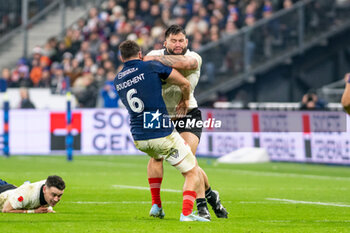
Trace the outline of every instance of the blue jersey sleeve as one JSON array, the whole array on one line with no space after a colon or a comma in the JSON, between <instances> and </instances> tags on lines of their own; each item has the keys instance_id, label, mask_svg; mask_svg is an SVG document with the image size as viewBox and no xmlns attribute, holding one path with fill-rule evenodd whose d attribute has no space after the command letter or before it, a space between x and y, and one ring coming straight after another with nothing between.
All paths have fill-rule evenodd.
<instances>
[{"instance_id":1,"label":"blue jersey sleeve","mask_svg":"<svg viewBox=\"0 0 350 233\"><path fill-rule=\"evenodd\" d=\"M151 61L150 63L150 67L151 65L153 71L159 74L159 77L163 80L167 79L172 71L173 68L166 66L161 63L157 61Z\"/></svg>"}]
</instances>

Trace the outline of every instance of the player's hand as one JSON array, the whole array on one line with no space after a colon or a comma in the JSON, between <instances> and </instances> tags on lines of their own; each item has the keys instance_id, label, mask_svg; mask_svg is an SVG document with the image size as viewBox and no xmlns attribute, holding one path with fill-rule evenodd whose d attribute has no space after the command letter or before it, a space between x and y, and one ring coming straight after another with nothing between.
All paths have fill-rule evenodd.
<instances>
[{"instance_id":1,"label":"player's hand","mask_svg":"<svg viewBox=\"0 0 350 233\"><path fill-rule=\"evenodd\" d=\"M177 106L176 109L176 117L179 118L184 117L187 113L187 112L189 105L189 100L181 100Z\"/></svg>"},{"instance_id":2,"label":"player's hand","mask_svg":"<svg viewBox=\"0 0 350 233\"><path fill-rule=\"evenodd\" d=\"M38 207L40 208L35 209L35 213L48 213L48 207L42 206Z\"/></svg>"},{"instance_id":3,"label":"player's hand","mask_svg":"<svg viewBox=\"0 0 350 233\"><path fill-rule=\"evenodd\" d=\"M56 210L55 212L51 206L49 206L48 209L48 213L56 213Z\"/></svg>"},{"instance_id":4,"label":"player's hand","mask_svg":"<svg viewBox=\"0 0 350 233\"><path fill-rule=\"evenodd\" d=\"M143 59L143 61L149 61L154 60L153 56L144 56Z\"/></svg>"}]
</instances>

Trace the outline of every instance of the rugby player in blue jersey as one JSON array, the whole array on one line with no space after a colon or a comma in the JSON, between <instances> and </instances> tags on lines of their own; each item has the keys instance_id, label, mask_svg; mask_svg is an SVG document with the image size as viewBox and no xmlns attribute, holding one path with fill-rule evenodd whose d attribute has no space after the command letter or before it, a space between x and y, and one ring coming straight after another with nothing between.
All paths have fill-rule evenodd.
<instances>
[{"instance_id":1,"label":"rugby player in blue jersey","mask_svg":"<svg viewBox=\"0 0 350 233\"><path fill-rule=\"evenodd\" d=\"M176 109L177 114L184 115L187 111L189 105L190 87L190 83L177 71L156 61L142 61L142 54L139 46L134 41L126 40L119 47L124 67L115 77L114 84L122 102L126 107L130 116L130 121L131 133L133 137L136 148L146 153L157 160L162 158L181 172L185 179L183 190L183 199L182 212L180 216L180 221L210 221L192 213L194 204L200 184L200 171L195 157L180 135L174 129L171 120L162 97L162 81L178 86L181 89L182 97ZM164 212L159 212L159 217L164 218Z\"/></svg>"},{"instance_id":2,"label":"rugby player in blue jersey","mask_svg":"<svg viewBox=\"0 0 350 233\"><path fill-rule=\"evenodd\" d=\"M193 154L195 155L201 136L202 128L194 126L187 127L187 123L202 121L201 111L194 96L194 90L199 81L202 62L201 56L197 53L188 49L188 41L185 30L179 25L171 25L165 32L165 40L163 49L153 50L144 57L144 61L151 60L159 61L163 64L176 69L190 82L191 88L188 111L184 117L178 118L174 118L174 125L177 131L180 135L191 148ZM228 218L228 213L221 202L218 191L212 190L207 176L204 170L200 168L201 174L201 188L197 194L196 204L199 216L209 219L211 218L207 205L207 201L211 206L215 214L219 218ZM157 217L158 213L162 211L160 193L160 189L163 176L163 161L150 158L148 166L148 178L152 199L152 207L149 215ZM164 101L167 107L168 113L173 116L175 115L176 107L181 99L182 93L178 87L167 83L163 83L162 88L162 93Z\"/></svg>"}]
</instances>

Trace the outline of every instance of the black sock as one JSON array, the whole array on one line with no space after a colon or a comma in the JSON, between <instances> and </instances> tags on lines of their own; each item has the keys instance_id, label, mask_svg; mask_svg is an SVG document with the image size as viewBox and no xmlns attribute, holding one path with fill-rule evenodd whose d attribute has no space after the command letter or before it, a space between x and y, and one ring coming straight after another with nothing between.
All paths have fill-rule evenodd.
<instances>
[{"instance_id":1,"label":"black sock","mask_svg":"<svg viewBox=\"0 0 350 233\"><path fill-rule=\"evenodd\" d=\"M207 210L207 203L205 198L197 198L196 200L197 210L201 208L206 208Z\"/></svg>"},{"instance_id":2,"label":"black sock","mask_svg":"<svg viewBox=\"0 0 350 233\"><path fill-rule=\"evenodd\" d=\"M212 191L210 186L205 192L205 196L207 199L207 196L211 194Z\"/></svg>"},{"instance_id":3,"label":"black sock","mask_svg":"<svg viewBox=\"0 0 350 233\"><path fill-rule=\"evenodd\" d=\"M211 187L209 187L205 192L205 196L209 204L214 208L216 207L216 204L217 196L215 192L212 192Z\"/></svg>"}]
</instances>

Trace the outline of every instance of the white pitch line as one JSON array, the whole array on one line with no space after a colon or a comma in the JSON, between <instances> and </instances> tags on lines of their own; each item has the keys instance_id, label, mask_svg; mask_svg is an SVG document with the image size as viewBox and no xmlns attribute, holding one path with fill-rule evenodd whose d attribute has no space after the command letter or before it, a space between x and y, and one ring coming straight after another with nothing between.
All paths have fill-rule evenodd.
<instances>
[{"instance_id":1,"label":"white pitch line","mask_svg":"<svg viewBox=\"0 0 350 233\"><path fill-rule=\"evenodd\" d=\"M259 222L263 222L276 223L288 223L292 221L290 220L259 220Z\"/></svg>"},{"instance_id":2,"label":"white pitch line","mask_svg":"<svg viewBox=\"0 0 350 233\"><path fill-rule=\"evenodd\" d=\"M345 177L329 176L315 175L307 174L287 173L274 172L262 171L257 171L245 170L226 168L219 168L221 169L215 168L205 168L205 170L214 170L217 172L226 172L238 174L243 175L261 176L274 177L282 177L303 178L313 179L324 180L332 180L332 181L336 180L345 181L349 181L350 177Z\"/></svg>"},{"instance_id":3,"label":"white pitch line","mask_svg":"<svg viewBox=\"0 0 350 233\"><path fill-rule=\"evenodd\" d=\"M318 202L302 201L286 199L270 198L266 198L266 200L277 201L286 202L296 204L304 204L321 205L328 206L345 207L350 207L350 205L340 204L332 203Z\"/></svg>"},{"instance_id":4,"label":"white pitch line","mask_svg":"<svg viewBox=\"0 0 350 233\"><path fill-rule=\"evenodd\" d=\"M350 220L330 220L324 219L326 220L316 220L313 222L326 222L337 223L340 222L338 223L350 222Z\"/></svg>"},{"instance_id":5,"label":"white pitch line","mask_svg":"<svg viewBox=\"0 0 350 233\"><path fill-rule=\"evenodd\" d=\"M120 185L112 185L113 188L129 189L145 190L148 190L149 192L150 188L148 187L136 186ZM168 192L174 192L179 193L183 192L181 190L167 189L161 189L161 191Z\"/></svg>"},{"instance_id":6,"label":"white pitch line","mask_svg":"<svg viewBox=\"0 0 350 233\"><path fill-rule=\"evenodd\" d=\"M238 204L271 204L271 202L265 201L242 201L238 202Z\"/></svg>"},{"instance_id":7,"label":"white pitch line","mask_svg":"<svg viewBox=\"0 0 350 233\"><path fill-rule=\"evenodd\" d=\"M111 202L106 202L90 201L78 201L74 202L69 202L67 203L80 204L98 204L102 205L107 204L150 204L153 202L147 201L127 201ZM163 203L170 204L176 204L180 202L170 201L165 202Z\"/></svg>"},{"instance_id":8,"label":"white pitch line","mask_svg":"<svg viewBox=\"0 0 350 233\"><path fill-rule=\"evenodd\" d=\"M327 222L332 223L346 223L350 222L350 220L330 220L324 219L326 220L259 220L259 222L276 223L281 223L298 222L306 222L323 223Z\"/></svg>"}]
</instances>

